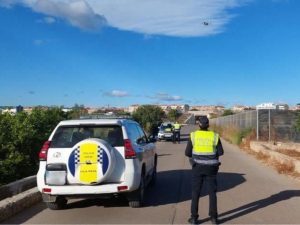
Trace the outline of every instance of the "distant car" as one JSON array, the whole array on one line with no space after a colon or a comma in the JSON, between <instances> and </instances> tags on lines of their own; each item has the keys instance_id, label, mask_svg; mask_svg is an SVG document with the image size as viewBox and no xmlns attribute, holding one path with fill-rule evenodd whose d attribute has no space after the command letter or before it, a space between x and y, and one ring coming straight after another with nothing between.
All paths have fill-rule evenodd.
<instances>
[{"instance_id":1,"label":"distant car","mask_svg":"<svg viewBox=\"0 0 300 225\"><path fill-rule=\"evenodd\" d=\"M173 124L170 122L164 122L166 123L162 123L160 127L159 126L158 139L159 141L164 140L172 140L173 138Z\"/></svg>"},{"instance_id":2,"label":"distant car","mask_svg":"<svg viewBox=\"0 0 300 225\"><path fill-rule=\"evenodd\" d=\"M156 176L157 156L154 143L155 140L149 140L142 128L137 122L129 119L84 119L80 120L75 120L63 121L58 124L49 138L44 144L39 154L40 163L37 178L37 185L39 190L42 194L43 200L50 209L59 209L64 208L69 198L89 198L106 197L120 195L124 195L128 200L131 207L139 207L142 205L146 186L151 183L154 184Z\"/></svg>"}]
</instances>

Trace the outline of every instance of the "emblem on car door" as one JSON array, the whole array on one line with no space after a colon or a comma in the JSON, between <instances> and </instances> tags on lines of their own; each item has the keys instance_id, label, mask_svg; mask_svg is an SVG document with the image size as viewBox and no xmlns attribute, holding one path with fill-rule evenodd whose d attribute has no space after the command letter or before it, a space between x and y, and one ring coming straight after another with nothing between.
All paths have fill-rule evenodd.
<instances>
[{"instance_id":1,"label":"emblem on car door","mask_svg":"<svg viewBox=\"0 0 300 225\"><path fill-rule=\"evenodd\" d=\"M60 158L61 157L61 153L59 152L55 152L53 155L54 158Z\"/></svg>"}]
</instances>

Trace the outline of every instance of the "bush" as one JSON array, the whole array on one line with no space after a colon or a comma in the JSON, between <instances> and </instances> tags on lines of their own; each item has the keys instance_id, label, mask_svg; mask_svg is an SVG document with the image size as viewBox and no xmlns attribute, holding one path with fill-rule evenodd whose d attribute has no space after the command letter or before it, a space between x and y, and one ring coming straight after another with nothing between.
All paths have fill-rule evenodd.
<instances>
[{"instance_id":1,"label":"bush","mask_svg":"<svg viewBox=\"0 0 300 225\"><path fill-rule=\"evenodd\" d=\"M143 105L139 107L138 107L136 111L132 115L135 120L140 123L147 133L152 134L156 131L158 126L162 123L162 118L165 117L165 113L164 112L160 107L151 105Z\"/></svg>"},{"instance_id":2,"label":"bush","mask_svg":"<svg viewBox=\"0 0 300 225\"><path fill-rule=\"evenodd\" d=\"M38 153L44 141L47 140L50 134L58 122L66 118L66 114L58 108L48 109L50 110L44 110L36 108L29 114L22 112L15 115L5 114L0 115L0 185L14 181L21 178L35 174L38 168Z\"/></svg>"},{"instance_id":3,"label":"bush","mask_svg":"<svg viewBox=\"0 0 300 225\"><path fill-rule=\"evenodd\" d=\"M247 136L252 136L253 130L254 129L250 128L242 129L242 130L235 127L223 127L213 126L210 128L220 134L223 138L230 142L234 144L239 145L242 143L243 139L249 137Z\"/></svg>"}]
</instances>

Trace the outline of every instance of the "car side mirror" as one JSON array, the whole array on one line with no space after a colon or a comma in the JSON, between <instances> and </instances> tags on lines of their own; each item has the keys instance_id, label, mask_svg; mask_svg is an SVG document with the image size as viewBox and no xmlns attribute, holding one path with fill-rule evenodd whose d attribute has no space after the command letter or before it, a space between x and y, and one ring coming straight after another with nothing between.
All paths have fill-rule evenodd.
<instances>
[{"instance_id":1,"label":"car side mirror","mask_svg":"<svg viewBox=\"0 0 300 225\"><path fill-rule=\"evenodd\" d=\"M156 137L152 135L151 134L148 138L149 142L154 143L157 141Z\"/></svg>"}]
</instances>

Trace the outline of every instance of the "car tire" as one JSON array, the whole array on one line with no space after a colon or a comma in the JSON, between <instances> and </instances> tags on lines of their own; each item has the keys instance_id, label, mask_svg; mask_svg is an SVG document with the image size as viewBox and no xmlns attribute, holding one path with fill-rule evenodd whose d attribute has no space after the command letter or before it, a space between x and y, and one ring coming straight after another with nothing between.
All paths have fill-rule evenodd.
<instances>
[{"instance_id":1,"label":"car tire","mask_svg":"<svg viewBox=\"0 0 300 225\"><path fill-rule=\"evenodd\" d=\"M157 178L157 158L156 156L154 168L151 179L150 184L151 187L155 186Z\"/></svg>"},{"instance_id":2,"label":"car tire","mask_svg":"<svg viewBox=\"0 0 300 225\"><path fill-rule=\"evenodd\" d=\"M65 208L67 204L67 200L65 198L61 197L57 197L56 201L54 202L46 202L47 207L52 210L59 210Z\"/></svg>"},{"instance_id":3,"label":"car tire","mask_svg":"<svg viewBox=\"0 0 300 225\"><path fill-rule=\"evenodd\" d=\"M129 206L132 208L137 208L142 207L144 200L145 184L145 178L143 174L141 177L140 185L138 189L139 190L136 190L134 194L134 198L133 199L129 199Z\"/></svg>"}]
</instances>

